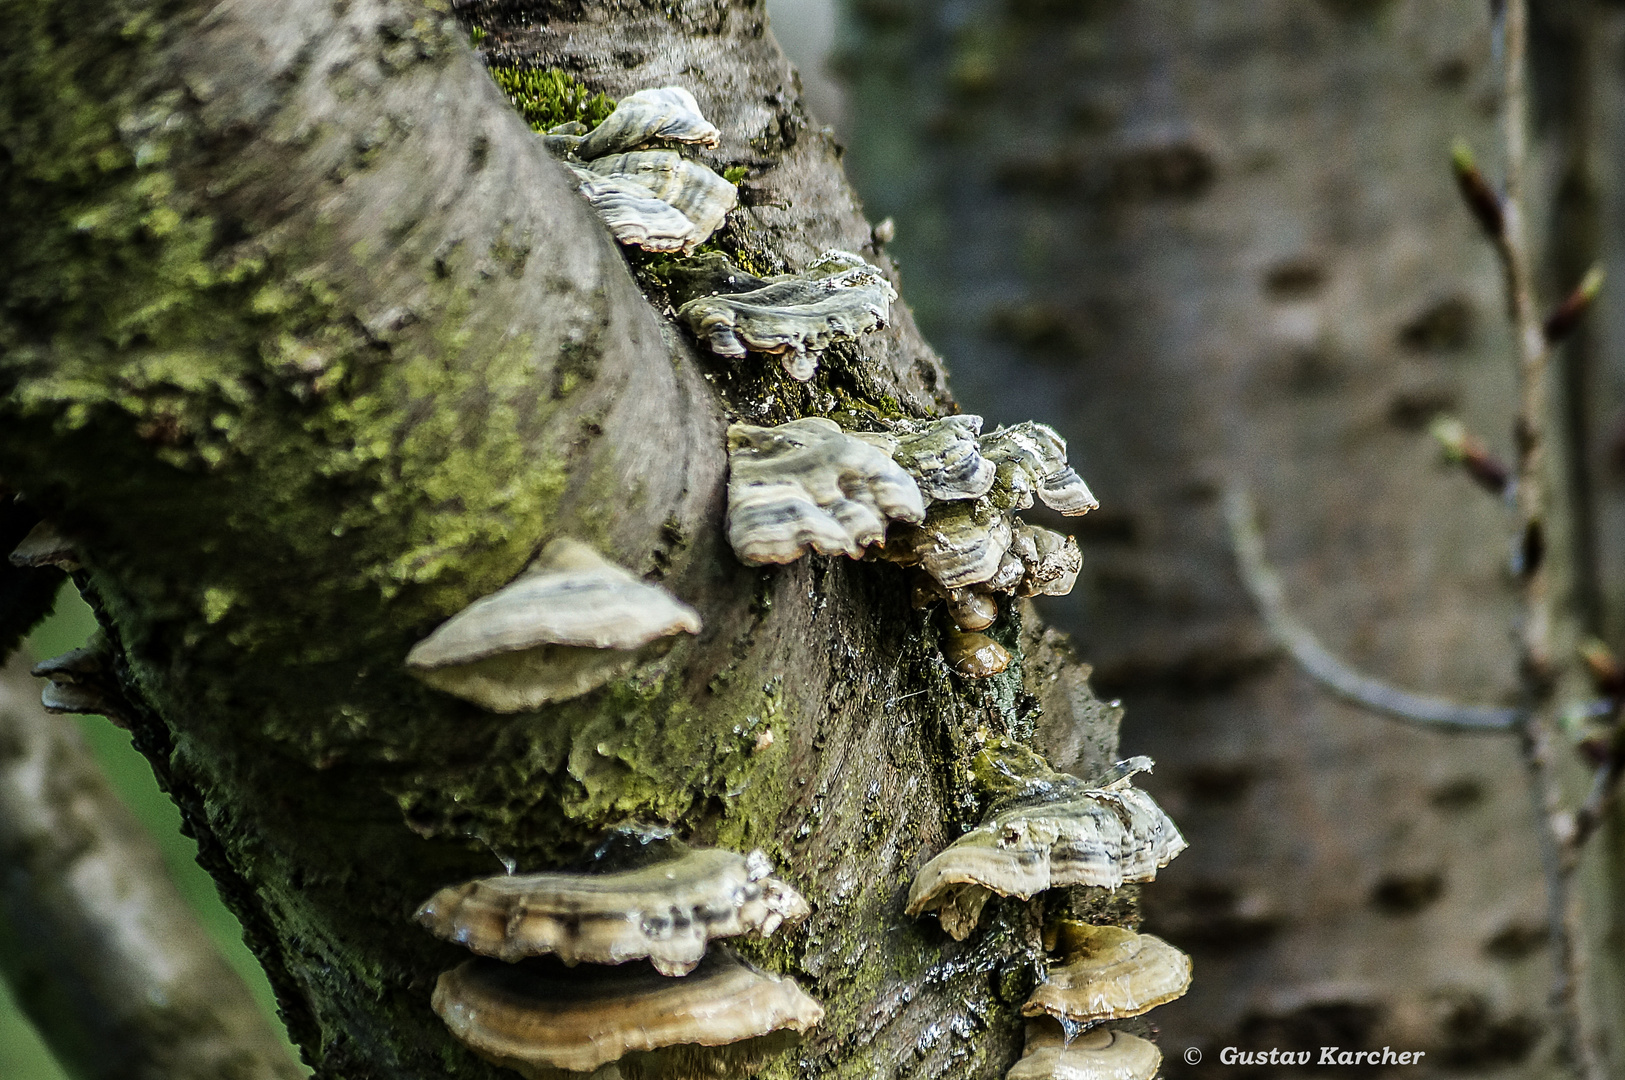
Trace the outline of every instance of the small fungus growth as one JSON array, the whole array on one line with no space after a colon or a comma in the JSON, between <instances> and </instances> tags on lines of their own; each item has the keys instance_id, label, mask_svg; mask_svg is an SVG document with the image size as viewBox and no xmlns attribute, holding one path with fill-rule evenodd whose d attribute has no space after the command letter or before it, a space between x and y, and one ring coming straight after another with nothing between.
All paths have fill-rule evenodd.
<instances>
[{"instance_id":1,"label":"small fungus growth","mask_svg":"<svg viewBox=\"0 0 1625 1080\"><path fill-rule=\"evenodd\" d=\"M621 99L609 116L587 134L578 148L579 156L587 160L629 150L656 141L669 141L717 147L721 131L704 118L692 93L680 86L641 90Z\"/></svg>"},{"instance_id":2,"label":"small fungus growth","mask_svg":"<svg viewBox=\"0 0 1625 1080\"><path fill-rule=\"evenodd\" d=\"M757 278L727 263L726 271L711 278L714 289L721 282L726 290L689 299L676 313L716 355L738 359L754 352L778 356L785 371L796 381L810 381L819 365L816 353L837 342L852 341L886 325L896 293L882 271L854 254L832 250L823 253L812 265L800 273Z\"/></svg>"},{"instance_id":3,"label":"small fungus growth","mask_svg":"<svg viewBox=\"0 0 1625 1080\"><path fill-rule=\"evenodd\" d=\"M896 424L898 443L894 459L915 477L923 494L934 501L973 499L986 495L994 483L997 466L981 454L978 439L982 425L982 417L969 414L958 414L931 421L901 421Z\"/></svg>"},{"instance_id":4,"label":"small fungus growth","mask_svg":"<svg viewBox=\"0 0 1625 1080\"><path fill-rule=\"evenodd\" d=\"M702 163L687 158L670 144L717 146L721 132L702 116L692 94L679 86L639 91L621 100L608 117L590 131L577 120L558 125L545 132L544 145L568 165L579 192L591 204L619 242L652 251L690 253L713 234L737 202L736 187Z\"/></svg>"},{"instance_id":5,"label":"small fungus growth","mask_svg":"<svg viewBox=\"0 0 1625 1080\"><path fill-rule=\"evenodd\" d=\"M1189 989L1192 968L1190 958L1161 938L1110 925L1096 926L1064 919L1054 927L1055 947L1064 962L1051 966L1022 1009L1027 1016L1049 1015L1061 1020L1085 1023L1136 1016L1182 996Z\"/></svg>"},{"instance_id":6,"label":"small fungus growth","mask_svg":"<svg viewBox=\"0 0 1625 1080\"><path fill-rule=\"evenodd\" d=\"M545 873L490 877L440 890L418 910L418 920L434 934L483 955L509 962L550 953L571 967L580 962L617 964L646 957L663 976L687 975L700 961L710 940L741 935L770 936L782 925L804 919L811 911L796 889L771 876L772 868L760 851L747 856L719 849L698 849L641 868L609 873Z\"/></svg>"},{"instance_id":7,"label":"small fungus growth","mask_svg":"<svg viewBox=\"0 0 1625 1080\"><path fill-rule=\"evenodd\" d=\"M412 673L428 684L497 712L517 712L584 694L654 657L672 635L701 631L698 613L657 585L647 583L607 561L580 541L562 539L553 541L518 579L453 616L409 652L406 662Z\"/></svg>"},{"instance_id":8,"label":"small fungus growth","mask_svg":"<svg viewBox=\"0 0 1625 1080\"><path fill-rule=\"evenodd\" d=\"M48 680L41 692L41 705L50 713L105 716L121 727L129 726L128 711L112 670L112 655L106 636L98 629L83 646L37 664L30 670L33 676Z\"/></svg>"},{"instance_id":9,"label":"small fungus growth","mask_svg":"<svg viewBox=\"0 0 1625 1080\"><path fill-rule=\"evenodd\" d=\"M992 814L980 826L960 837L922 867L913 881L905 911L913 916L935 910L945 930L958 941L969 935L991 894L1026 899L1059 885L1084 885L1115 889L1126 882L1148 881L1188 845L1174 824L1148 794L1131 786L1128 775L1096 789L1057 773L1058 779L1042 784L1042 792Z\"/></svg>"},{"instance_id":10,"label":"small fungus growth","mask_svg":"<svg viewBox=\"0 0 1625 1080\"><path fill-rule=\"evenodd\" d=\"M41 520L28 532L9 555L9 561L15 566L27 568L54 566L71 573L82 568L78 544L49 521Z\"/></svg>"},{"instance_id":11,"label":"small fungus growth","mask_svg":"<svg viewBox=\"0 0 1625 1080\"><path fill-rule=\"evenodd\" d=\"M1069 1035L1059 1022L1045 1018L1028 1022L1023 1056L1006 1074L1006 1080L1154 1080L1163 1056L1152 1042L1131 1034L1104 1027L1097 1027L1078 1035Z\"/></svg>"},{"instance_id":12,"label":"small fungus growth","mask_svg":"<svg viewBox=\"0 0 1625 1080\"><path fill-rule=\"evenodd\" d=\"M583 168L598 175L639 184L653 193L654 197L677 211L692 223L694 233L703 241L720 227L727 212L735 206L737 195L734 186L704 165L687 159L675 151L658 149L618 153L588 161Z\"/></svg>"}]
</instances>

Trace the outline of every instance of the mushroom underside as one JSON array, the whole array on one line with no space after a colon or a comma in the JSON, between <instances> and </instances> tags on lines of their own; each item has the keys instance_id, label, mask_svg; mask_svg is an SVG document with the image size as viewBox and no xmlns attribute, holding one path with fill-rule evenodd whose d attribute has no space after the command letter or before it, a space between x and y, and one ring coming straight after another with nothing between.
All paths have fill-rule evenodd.
<instances>
[{"instance_id":1,"label":"mushroom underside","mask_svg":"<svg viewBox=\"0 0 1625 1080\"><path fill-rule=\"evenodd\" d=\"M824 1012L794 981L758 972L721 949L713 949L690 976L670 979L643 965L567 967L541 958L510 964L485 958L471 960L439 976L431 1004L455 1036L482 1057L531 1077L554 1077L558 1070L585 1074L619 1058L624 1076L631 1070L649 1079L733 1075L774 1050L771 1044L741 1045L775 1035L782 1044L819 1022Z\"/></svg>"}]
</instances>

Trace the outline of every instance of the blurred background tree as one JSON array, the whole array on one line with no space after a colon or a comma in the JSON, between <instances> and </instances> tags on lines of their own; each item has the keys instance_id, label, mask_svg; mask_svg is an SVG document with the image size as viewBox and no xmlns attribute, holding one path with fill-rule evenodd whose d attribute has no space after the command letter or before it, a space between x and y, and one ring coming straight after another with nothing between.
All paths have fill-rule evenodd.
<instances>
[{"instance_id":1,"label":"blurred background tree","mask_svg":"<svg viewBox=\"0 0 1625 1080\"><path fill-rule=\"evenodd\" d=\"M1147 926L1195 954L1193 992L1160 1012L1169 1076L1219 1075L1217 1048L1326 1044L1427 1048L1429 1067L1532 1077L1552 1073L1543 892L1527 789L1515 743L1410 730L1332 700L1277 656L1238 583L1218 504L1223 485L1240 478L1255 491L1294 606L1334 652L1398 685L1475 702L1502 702L1517 690L1510 512L1443 465L1425 427L1439 413L1455 414L1510 456L1514 356L1494 254L1458 198L1447 167L1452 140L1468 138L1497 176L1502 82L1490 4L1365 0L1224 4L1083 0L848 0L829 68L840 80L846 162L872 216L897 220L896 256L922 327L950 360L964 408L1007 422L1045 404L1103 505L1076 527L1086 564L1074 595L1041 605L1094 665L1097 690L1126 704L1122 750L1158 759L1148 786L1186 828L1193 849L1146 890ZM1619 266L1622 14L1617 4L1532 4L1535 150L1529 224L1550 255L1539 286L1552 303L1595 258ZM1584 627L1617 644L1625 627L1625 503L1620 464L1625 334L1616 275L1589 327L1560 354L1561 456L1569 515L1555 551ZM1588 932L1598 1015L1617 1017L1618 914L1604 907ZM1594 897L1617 875L1617 838L1606 837L1588 866ZM1209 1048L1205 1066L1180 1062L1182 1045Z\"/></svg>"}]
</instances>

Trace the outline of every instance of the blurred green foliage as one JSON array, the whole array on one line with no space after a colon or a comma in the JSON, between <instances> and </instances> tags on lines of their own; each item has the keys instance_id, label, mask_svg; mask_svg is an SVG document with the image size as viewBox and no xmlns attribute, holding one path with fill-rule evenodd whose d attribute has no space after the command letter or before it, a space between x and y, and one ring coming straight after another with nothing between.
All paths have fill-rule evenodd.
<instances>
[{"instance_id":1,"label":"blurred green foliage","mask_svg":"<svg viewBox=\"0 0 1625 1080\"><path fill-rule=\"evenodd\" d=\"M180 832L180 813L159 788L147 761L131 747L129 735L98 716L63 718L78 721L87 740L115 790L156 839L169 872L228 962L239 972L280 1032L272 992L262 969L242 941L241 925L221 902L213 882L196 862L196 844ZM0 982L0 1077L4 1080L68 1080L21 1013L4 984ZM52 616L30 637L25 647L36 660L57 655L83 644L95 627L94 616L70 584L64 586Z\"/></svg>"}]
</instances>

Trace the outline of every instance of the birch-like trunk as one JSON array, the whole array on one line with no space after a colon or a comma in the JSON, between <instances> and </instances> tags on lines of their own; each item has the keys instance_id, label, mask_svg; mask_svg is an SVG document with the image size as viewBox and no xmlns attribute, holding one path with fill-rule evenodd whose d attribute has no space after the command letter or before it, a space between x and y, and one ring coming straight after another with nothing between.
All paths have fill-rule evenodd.
<instances>
[{"instance_id":1,"label":"birch-like trunk","mask_svg":"<svg viewBox=\"0 0 1625 1080\"><path fill-rule=\"evenodd\" d=\"M1546 1016L1545 906L1531 808L1515 739L1458 738L1410 729L1339 703L1275 656L1236 578L1217 497L1224 484L1244 480L1263 507L1268 550L1284 574L1294 609L1337 654L1399 686L1485 704L1516 694L1509 512L1441 461L1424 427L1435 412L1453 412L1510 459L1514 361L1494 254L1454 191L1448 149L1463 136L1498 177L1500 88L1489 8L1479 2L969 3L852 0L837 65L848 77L849 164L873 214L897 216L896 253L919 297L920 322L953 362L966 409L1006 421L1045 401L1103 503L1080 527L1086 566L1073 597L1044 606L1096 665L1098 689L1128 705L1124 751L1153 754L1161 767L1148 785L1189 832L1194 847L1147 892L1147 927L1194 951L1197 977L1189 997L1159 1012L1170 1076L1244 1075L1215 1061L1223 1046L1422 1050L1429 1070L1561 1076ZM1618 12L1592 4L1537 4L1537 233L1545 234L1554 192L1565 190L1564 279L1542 283L1548 304L1572 287L1589 256L1618 265L1620 94ZM1598 313L1566 428L1583 532L1551 553L1560 575L1601 591L1570 598L1620 644L1621 295L1616 274ZM1619 1060L1617 859L1606 836L1588 853L1589 1001L1599 1036ZM1182 1045L1207 1050L1200 1068L1181 1063Z\"/></svg>"}]
</instances>

